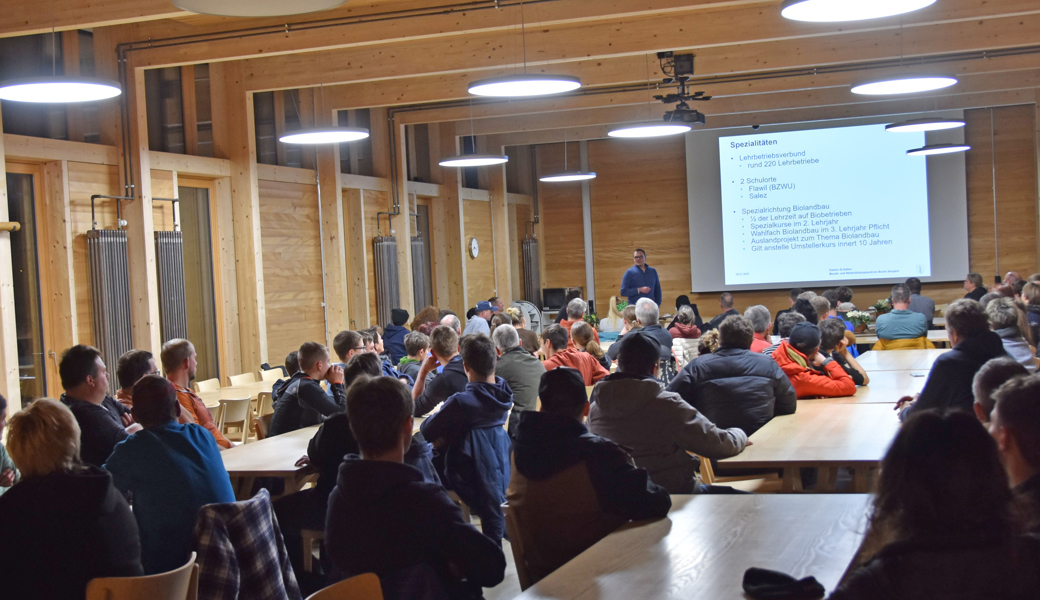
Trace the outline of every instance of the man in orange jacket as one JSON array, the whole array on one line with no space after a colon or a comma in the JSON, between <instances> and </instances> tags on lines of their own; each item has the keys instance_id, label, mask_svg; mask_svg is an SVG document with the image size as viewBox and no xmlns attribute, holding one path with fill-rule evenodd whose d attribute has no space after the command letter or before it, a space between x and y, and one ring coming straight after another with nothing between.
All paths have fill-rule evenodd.
<instances>
[{"instance_id":1,"label":"man in orange jacket","mask_svg":"<svg viewBox=\"0 0 1040 600\"><path fill-rule=\"evenodd\" d=\"M818 326L805 322L797 324L792 330L789 338L783 341L772 355L791 382L799 399L815 397L837 397L854 395L857 387L851 378L837 362L819 352L821 334Z\"/></svg>"}]
</instances>

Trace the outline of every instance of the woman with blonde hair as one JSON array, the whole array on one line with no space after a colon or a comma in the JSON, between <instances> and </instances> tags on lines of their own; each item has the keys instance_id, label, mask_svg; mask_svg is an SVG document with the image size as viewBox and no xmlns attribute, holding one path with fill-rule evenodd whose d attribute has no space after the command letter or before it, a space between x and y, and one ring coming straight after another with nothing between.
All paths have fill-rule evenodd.
<instances>
[{"instance_id":1,"label":"woman with blonde hair","mask_svg":"<svg viewBox=\"0 0 1040 600\"><path fill-rule=\"evenodd\" d=\"M624 324L619 334L619 338L624 335L633 330L638 329L641 327L636 317L635 305L628 305L620 312L624 321Z\"/></svg>"},{"instance_id":2,"label":"woman with blonde hair","mask_svg":"<svg viewBox=\"0 0 1040 600\"><path fill-rule=\"evenodd\" d=\"M538 338L538 334L527 328L527 322L521 309L517 306L510 306L503 311L510 317L512 326L516 329L521 342L521 347L532 354L536 354L540 348L540 344Z\"/></svg>"},{"instance_id":3,"label":"woman with blonde hair","mask_svg":"<svg viewBox=\"0 0 1040 600\"><path fill-rule=\"evenodd\" d=\"M603 367L609 371L612 363L611 359L607 356L597 341L595 341L593 329L591 325L584 321L580 321L571 326L571 337L576 347L581 351L588 353L598 360Z\"/></svg>"},{"instance_id":4,"label":"woman with blonde hair","mask_svg":"<svg viewBox=\"0 0 1040 600\"><path fill-rule=\"evenodd\" d=\"M0 497L0 530L4 533L0 547L0 562L12 575L3 584L4 596L23 600L82 600L88 581L98 577L125 577L142 575L140 539L136 522L126 501L113 485L111 474L97 467L83 465L80 461L80 429L71 411L56 400L41 398L10 419L7 447L23 479Z\"/></svg>"}]
</instances>

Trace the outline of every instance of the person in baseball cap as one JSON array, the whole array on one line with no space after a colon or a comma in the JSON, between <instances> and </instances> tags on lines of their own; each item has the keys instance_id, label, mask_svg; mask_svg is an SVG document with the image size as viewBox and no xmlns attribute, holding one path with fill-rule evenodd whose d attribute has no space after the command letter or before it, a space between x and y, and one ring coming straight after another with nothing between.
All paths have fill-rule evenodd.
<instances>
[{"instance_id":1,"label":"person in baseball cap","mask_svg":"<svg viewBox=\"0 0 1040 600\"><path fill-rule=\"evenodd\" d=\"M482 334L490 336L490 327L489 320L495 308L487 301L479 301L475 307L473 318L468 319L463 335Z\"/></svg>"},{"instance_id":2,"label":"person in baseball cap","mask_svg":"<svg viewBox=\"0 0 1040 600\"><path fill-rule=\"evenodd\" d=\"M782 341L772 355L789 379L799 399L815 397L838 397L855 395L856 385L840 364L819 352L821 333L816 325L802 321L794 326L788 339Z\"/></svg>"}]
</instances>

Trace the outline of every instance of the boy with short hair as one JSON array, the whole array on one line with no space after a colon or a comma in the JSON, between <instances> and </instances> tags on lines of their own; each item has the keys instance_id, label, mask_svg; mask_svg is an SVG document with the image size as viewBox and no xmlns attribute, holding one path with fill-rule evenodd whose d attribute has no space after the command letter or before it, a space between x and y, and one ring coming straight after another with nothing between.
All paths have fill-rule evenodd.
<instances>
[{"instance_id":1,"label":"boy with short hair","mask_svg":"<svg viewBox=\"0 0 1040 600\"><path fill-rule=\"evenodd\" d=\"M271 437L321 423L329 416L345 410L345 401L343 368L335 365L331 365L328 351L325 346L316 342L305 342L299 349L299 364L301 371L292 377L275 404L269 432ZM332 394L331 399L322 389L319 382L323 379L327 380Z\"/></svg>"},{"instance_id":2,"label":"boy with short hair","mask_svg":"<svg viewBox=\"0 0 1040 600\"><path fill-rule=\"evenodd\" d=\"M380 335L378 327L373 327L365 332L372 337L372 352L378 356L381 362L381 366L383 375L401 380L410 387L414 384L414 378L398 371L391 363L390 354L386 354L382 336Z\"/></svg>"},{"instance_id":3,"label":"boy with short hair","mask_svg":"<svg viewBox=\"0 0 1040 600\"><path fill-rule=\"evenodd\" d=\"M403 342L406 354L400 361L397 368L401 373L410 377L414 381L420 370L423 362L426 358L430 344L429 337L423 333L418 331L414 331L407 334L404 338Z\"/></svg>"}]
</instances>

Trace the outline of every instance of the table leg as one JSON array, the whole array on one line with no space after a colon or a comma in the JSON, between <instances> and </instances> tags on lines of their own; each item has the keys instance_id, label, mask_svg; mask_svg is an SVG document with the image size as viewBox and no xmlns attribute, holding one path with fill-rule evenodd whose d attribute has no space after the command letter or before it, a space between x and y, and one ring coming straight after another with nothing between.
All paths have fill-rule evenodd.
<instances>
[{"instance_id":1,"label":"table leg","mask_svg":"<svg viewBox=\"0 0 1040 600\"><path fill-rule=\"evenodd\" d=\"M248 500L251 496L252 489L255 481L255 477L249 476L242 476L238 477L232 477L232 485L236 499L240 501L244 500Z\"/></svg>"},{"instance_id":2,"label":"table leg","mask_svg":"<svg viewBox=\"0 0 1040 600\"><path fill-rule=\"evenodd\" d=\"M861 465L853 468L853 493L868 493L870 486L870 468Z\"/></svg>"},{"instance_id":3,"label":"table leg","mask_svg":"<svg viewBox=\"0 0 1040 600\"><path fill-rule=\"evenodd\" d=\"M836 491L836 486L838 467L820 467L819 470L820 479L818 485L819 492L831 493Z\"/></svg>"},{"instance_id":4,"label":"table leg","mask_svg":"<svg viewBox=\"0 0 1040 600\"><path fill-rule=\"evenodd\" d=\"M802 485L801 481L800 468L796 467L786 467L783 469L782 490L781 488L782 493L790 493L802 491Z\"/></svg>"}]
</instances>

